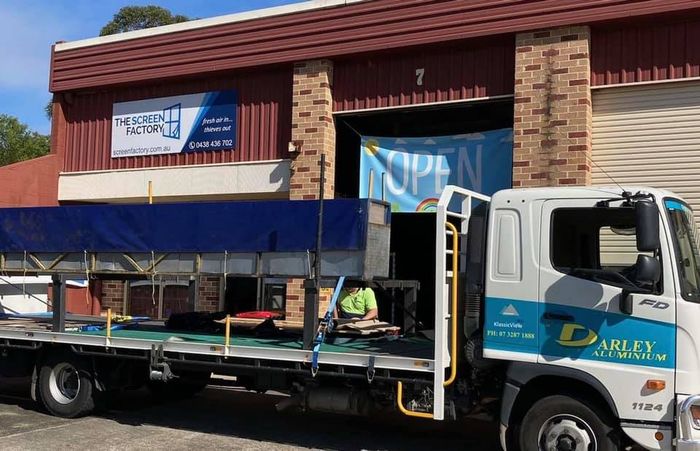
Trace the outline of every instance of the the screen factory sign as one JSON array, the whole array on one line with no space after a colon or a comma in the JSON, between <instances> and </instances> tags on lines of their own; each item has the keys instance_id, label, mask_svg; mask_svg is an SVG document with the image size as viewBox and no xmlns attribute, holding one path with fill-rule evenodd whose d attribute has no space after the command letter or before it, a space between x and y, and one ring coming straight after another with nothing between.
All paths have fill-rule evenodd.
<instances>
[{"instance_id":1,"label":"the screen factory sign","mask_svg":"<svg viewBox=\"0 0 700 451\"><path fill-rule=\"evenodd\" d=\"M236 144L236 118L238 98L237 90L221 91L116 103L113 106L111 158L183 153L188 152L234 149Z\"/></svg>"}]
</instances>

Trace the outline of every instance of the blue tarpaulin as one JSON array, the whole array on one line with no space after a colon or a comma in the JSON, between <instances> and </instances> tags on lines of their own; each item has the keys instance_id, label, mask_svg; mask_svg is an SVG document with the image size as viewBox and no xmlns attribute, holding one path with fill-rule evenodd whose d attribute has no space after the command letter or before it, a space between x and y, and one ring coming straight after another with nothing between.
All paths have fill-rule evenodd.
<instances>
[{"instance_id":1,"label":"blue tarpaulin","mask_svg":"<svg viewBox=\"0 0 700 451\"><path fill-rule=\"evenodd\" d=\"M66 253L75 252L225 252L295 252L315 249L319 201L253 201L245 202L189 203L144 205L96 205L0 209L0 252ZM323 250L364 250L366 245L366 232L369 202L365 199L340 199L326 201L324 205Z\"/></svg>"}]
</instances>

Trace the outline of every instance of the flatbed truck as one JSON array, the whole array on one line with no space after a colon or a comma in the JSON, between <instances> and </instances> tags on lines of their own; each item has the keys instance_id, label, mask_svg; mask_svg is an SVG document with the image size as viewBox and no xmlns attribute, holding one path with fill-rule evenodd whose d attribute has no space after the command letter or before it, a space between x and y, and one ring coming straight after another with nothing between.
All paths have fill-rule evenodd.
<instances>
[{"instance_id":1,"label":"flatbed truck","mask_svg":"<svg viewBox=\"0 0 700 451\"><path fill-rule=\"evenodd\" d=\"M206 385L212 372L234 376L239 384L253 391L278 390L293 395L280 406L358 415L393 408L408 416L441 421L475 417L500 422L500 442L506 450L613 450L636 444L651 450L700 450L700 260L695 219L689 205L672 192L649 188L574 187L503 190L490 197L449 185L437 204L434 236L427 237L435 246L434 329L393 339L323 343L334 323L319 315L316 295L321 287L337 287L340 280L370 281L388 278L389 206L373 200L326 209L325 215L341 215L345 211L362 212L358 228L339 231L342 239L359 231L357 243L314 248L312 244L281 246L278 232L256 222L265 220L263 209L248 217L265 243L260 249L236 248L236 241L220 248L172 249L163 238L99 246L99 236L63 246L49 222L37 227L35 220L63 218L90 224L90 217L124 207L59 207L55 210L0 210L0 272L9 275L46 274L53 276L53 315L48 322L13 318L0 318L0 374L32 375L32 396L54 415L70 418L90 414L104 393L145 384L168 393L190 394ZM308 278L303 335L271 338L231 334L229 327L223 335L168 330L160 324L121 329L113 327L110 314L105 327L87 331L78 327L85 319L66 316L61 290L66 277L84 273L91 278L153 277L155 273L199 276L204 274L297 277ZM236 239L251 242L224 222L202 240ZM311 202L282 204L291 216L297 207L309 216ZM152 220L179 217L164 206ZM142 218L151 213L126 209L119 212Z\"/></svg>"}]
</instances>

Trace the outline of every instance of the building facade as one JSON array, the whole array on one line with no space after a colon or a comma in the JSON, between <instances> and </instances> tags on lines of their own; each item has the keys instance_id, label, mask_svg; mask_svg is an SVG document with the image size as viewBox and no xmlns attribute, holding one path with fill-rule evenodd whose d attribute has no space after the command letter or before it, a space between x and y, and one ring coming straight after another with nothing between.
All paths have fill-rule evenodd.
<instances>
[{"instance_id":1,"label":"building facade","mask_svg":"<svg viewBox=\"0 0 700 451\"><path fill-rule=\"evenodd\" d=\"M700 4L683 0L625 0L604 3L597 0L534 0L527 2L432 0L322 0L56 45L52 51L50 89L53 93L52 155L0 169L3 190L0 206L90 203L147 202L150 184L156 202L253 199L313 199L319 196L321 154L326 162L325 196L358 196L358 135L432 134L477 132L505 127L513 129L512 187L575 185L649 185L674 190L700 211L700 186L695 181L700 168ZM111 152L113 106L117 103L234 89L238 94L235 144L221 150L114 158ZM172 280L160 287L186 299L188 292L197 310L223 310L236 291L240 297L260 296L261 287L245 282L206 278L188 283ZM133 288L115 282L102 283L102 306L129 312ZM302 319L303 290L298 280L286 283L286 312L288 319Z\"/></svg>"}]
</instances>

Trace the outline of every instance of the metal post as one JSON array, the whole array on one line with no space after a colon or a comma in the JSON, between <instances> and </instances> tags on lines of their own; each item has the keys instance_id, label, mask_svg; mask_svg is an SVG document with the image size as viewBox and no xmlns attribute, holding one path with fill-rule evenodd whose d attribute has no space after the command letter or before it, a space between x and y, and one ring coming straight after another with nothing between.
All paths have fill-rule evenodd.
<instances>
[{"instance_id":1,"label":"metal post","mask_svg":"<svg viewBox=\"0 0 700 451\"><path fill-rule=\"evenodd\" d=\"M321 278L322 245L323 229L323 214L324 198L325 176L325 154L322 153L320 159L319 203L315 257L314 264L314 272L313 277L315 282L313 290L305 289L304 316L304 345L305 349L312 349L315 336L317 332L319 321L319 306L320 300Z\"/></svg>"},{"instance_id":2,"label":"metal post","mask_svg":"<svg viewBox=\"0 0 700 451\"><path fill-rule=\"evenodd\" d=\"M231 316L227 313L225 320L225 354L228 355L229 351L230 342L231 322Z\"/></svg>"},{"instance_id":3,"label":"metal post","mask_svg":"<svg viewBox=\"0 0 700 451\"><path fill-rule=\"evenodd\" d=\"M309 350L313 349L314 345L314 342L318 329L319 322L318 317L318 295L319 289L314 285L304 287L304 320L303 335L304 349Z\"/></svg>"},{"instance_id":4,"label":"metal post","mask_svg":"<svg viewBox=\"0 0 700 451\"><path fill-rule=\"evenodd\" d=\"M52 304L53 308L52 327L52 332L65 332L66 305L65 304L66 297L65 276L59 275L52 275Z\"/></svg>"},{"instance_id":5,"label":"metal post","mask_svg":"<svg viewBox=\"0 0 700 451\"><path fill-rule=\"evenodd\" d=\"M158 289L158 298L157 315L158 319L163 319L163 312L164 296L164 292L165 284L162 278L160 278L159 277L157 291Z\"/></svg>"},{"instance_id":6,"label":"metal post","mask_svg":"<svg viewBox=\"0 0 700 451\"><path fill-rule=\"evenodd\" d=\"M323 229L324 192L325 182L325 154L321 154L320 163L321 166L320 171L319 204L319 209L317 227L317 236L316 245L314 274L316 282L316 287L320 293L321 270L322 243Z\"/></svg>"},{"instance_id":7,"label":"metal post","mask_svg":"<svg viewBox=\"0 0 700 451\"><path fill-rule=\"evenodd\" d=\"M447 332L448 322L447 318L448 288L446 281L447 270L446 263L446 228L448 206L454 192L447 187L443 192L438 203L436 214L435 247L435 320L434 362L435 368L433 388L434 397L433 402L433 419L438 420L444 420L444 408L445 392L443 384L445 377L445 370L449 357L447 350Z\"/></svg>"},{"instance_id":8,"label":"metal post","mask_svg":"<svg viewBox=\"0 0 700 451\"><path fill-rule=\"evenodd\" d=\"M408 288L405 292L404 303L405 308L404 313L404 331L407 332L411 330L417 331L416 325L417 305L417 293L418 291L416 286Z\"/></svg>"},{"instance_id":9,"label":"metal post","mask_svg":"<svg viewBox=\"0 0 700 451\"><path fill-rule=\"evenodd\" d=\"M99 316L101 311L101 302L102 284L102 280L88 280L88 288L90 292L91 300L91 316Z\"/></svg>"},{"instance_id":10,"label":"metal post","mask_svg":"<svg viewBox=\"0 0 700 451\"><path fill-rule=\"evenodd\" d=\"M107 312L107 318L106 331L106 335L107 339L111 339L112 321L112 309L108 307Z\"/></svg>"},{"instance_id":11,"label":"metal post","mask_svg":"<svg viewBox=\"0 0 700 451\"><path fill-rule=\"evenodd\" d=\"M386 184L386 172L382 172L381 179L381 199L382 201L386 201L386 188L385 190Z\"/></svg>"},{"instance_id":12,"label":"metal post","mask_svg":"<svg viewBox=\"0 0 700 451\"><path fill-rule=\"evenodd\" d=\"M264 299L264 278L256 278L256 309L260 311L265 310Z\"/></svg>"}]
</instances>

